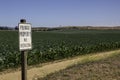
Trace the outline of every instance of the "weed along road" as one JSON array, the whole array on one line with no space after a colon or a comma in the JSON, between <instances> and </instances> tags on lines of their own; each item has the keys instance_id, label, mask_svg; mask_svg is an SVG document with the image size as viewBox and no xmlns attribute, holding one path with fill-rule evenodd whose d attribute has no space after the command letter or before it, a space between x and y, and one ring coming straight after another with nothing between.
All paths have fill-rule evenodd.
<instances>
[{"instance_id":1,"label":"weed along road","mask_svg":"<svg viewBox=\"0 0 120 80\"><path fill-rule=\"evenodd\" d=\"M102 53L89 54L81 56L73 57L75 58L66 59L58 61L51 63L46 64L40 67L36 67L29 69L27 73L28 73L28 80L32 80L36 79L40 77L44 77L49 74L52 73L53 73L60 70L64 69L70 66L78 64L85 63L91 61L89 62L94 61L95 61L103 59L117 55L120 55L120 50L113 50L115 51L101 52ZM21 72L19 71L14 71L16 72L12 72L6 73L4 75L4 73L0 75L0 79L3 80L21 80L21 75L20 77Z\"/></svg>"}]
</instances>

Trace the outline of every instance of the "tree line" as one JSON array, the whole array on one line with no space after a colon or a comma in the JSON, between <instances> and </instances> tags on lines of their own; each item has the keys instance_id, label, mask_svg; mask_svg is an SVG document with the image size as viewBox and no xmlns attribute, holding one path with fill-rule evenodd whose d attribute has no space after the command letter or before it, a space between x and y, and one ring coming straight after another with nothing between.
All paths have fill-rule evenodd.
<instances>
[{"instance_id":1,"label":"tree line","mask_svg":"<svg viewBox=\"0 0 120 80\"><path fill-rule=\"evenodd\" d=\"M115 29L120 30L120 26L108 27L107 27L103 26L105 27L101 26L103 27L99 26L101 27L97 26L98 27L92 26L67 26L63 27L52 27L54 28L46 27L32 27L32 31L48 31L61 30L78 30L87 29L100 30L108 30ZM12 27L4 26L0 26L0 30L18 30L18 26Z\"/></svg>"}]
</instances>

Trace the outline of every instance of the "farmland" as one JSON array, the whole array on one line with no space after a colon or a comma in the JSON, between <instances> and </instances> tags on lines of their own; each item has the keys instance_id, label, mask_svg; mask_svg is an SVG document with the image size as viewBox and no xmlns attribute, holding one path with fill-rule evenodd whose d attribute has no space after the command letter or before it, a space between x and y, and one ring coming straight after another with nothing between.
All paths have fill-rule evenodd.
<instances>
[{"instance_id":1,"label":"farmland","mask_svg":"<svg viewBox=\"0 0 120 80\"><path fill-rule=\"evenodd\" d=\"M98 52L112 50L120 48L120 30L63 30L61 31L57 30L59 31L49 31L33 32L32 35L33 49L30 51L28 51L28 65L32 65L41 63L45 62L52 61L60 59L67 58L79 55L83 55L95 52ZM16 31L0 31L0 70L2 70L8 68L12 68L20 66L20 52L18 46L18 32Z\"/></svg>"}]
</instances>

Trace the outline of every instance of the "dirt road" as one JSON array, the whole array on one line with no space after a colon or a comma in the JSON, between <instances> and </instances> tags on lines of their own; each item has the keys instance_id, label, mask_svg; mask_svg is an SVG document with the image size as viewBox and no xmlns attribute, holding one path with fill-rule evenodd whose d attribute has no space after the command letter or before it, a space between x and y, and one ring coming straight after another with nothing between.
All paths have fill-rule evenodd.
<instances>
[{"instance_id":1,"label":"dirt road","mask_svg":"<svg viewBox=\"0 0 120 80\"><path fill-rule=\"evenodd\" d=\"M82 56L78 56L73 58L59 61L51 63L52 64L47 64L43 66L39 67L35 67L28 70L27 72L28 76L27 74L28 80L37 80L38 77L43 77L47 75L56 71L58 71L64 69L68 67L79 63L83 63L91 61L94 61L110 57L116 55L120 54L120 50L113 50L115 51L103 52L94 54L90 54ZM21 80L21 72L19 71L15 71L17 72L12 72L4 74L1 74L0 76L0 80Z\"/></svg>"}]
</instances>

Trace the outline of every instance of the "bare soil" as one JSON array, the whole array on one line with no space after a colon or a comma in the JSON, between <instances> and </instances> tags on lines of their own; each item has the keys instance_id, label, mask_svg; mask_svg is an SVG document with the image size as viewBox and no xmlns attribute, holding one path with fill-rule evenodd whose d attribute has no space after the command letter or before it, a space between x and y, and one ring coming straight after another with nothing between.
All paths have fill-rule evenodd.
<instances>
[{"instance_id":1,"label":"bare soil","mask_svg":"<svg viewBox=\"0 0 120 80\"><path fill-rule=\"evenodd\" d=\"M98 61L95 61L82 64L75 65L64 70L62 70L60 71L49 75L44 78L40 78L37 80L120 80L120 55L119 55L109 58Z\"/></svg>"}]
</instances>

